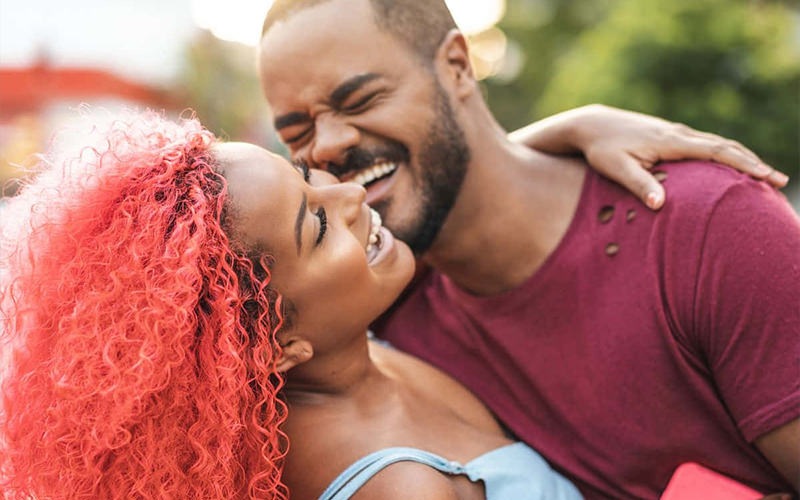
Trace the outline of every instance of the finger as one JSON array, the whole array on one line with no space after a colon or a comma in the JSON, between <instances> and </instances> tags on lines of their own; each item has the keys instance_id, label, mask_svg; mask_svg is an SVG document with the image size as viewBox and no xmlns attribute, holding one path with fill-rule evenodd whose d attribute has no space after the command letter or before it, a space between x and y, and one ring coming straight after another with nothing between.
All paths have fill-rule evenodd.
<instances>
[{"instance_id":1,"label":"finger","mask_svg":"<svg viewBox=\"0 0 800 500\"><path fill-rule=\"evenodd\" d=\"M736 141L727 141L711 146L712 152L710 160L730 166L753 177L760 179L765 179L775 170L765 164L753 153Z\"/></svg>"},{"instance_id":2,"label":"finger","mask_svg":"<svg viewBox=\"0 0 800 500\"><path fill-rule=\"evenodd\" d=\"M620 184L634 194L650 209L657 210L663 205L665 198L665 193L662 185L650 172L642 167L642 162L633 156L622 151L617 153L586 158L592 165L610 179Z\"/></svg>"},{"instance_id":3,"label":"finger","mask_svg":"<svg viewBox=\"0 0 800 500\"><path fill-rule=\"evenodd\" d=\"M716 161L726 161L736 168L737 165L750 170L741 170L751 174L768 174L767 169L758 170L760 167L765 166L761 159L753 152L737 141L723 138L714 134L707 133L703 133L702 139L708 141L709 147L717 154L721 154L726 157Z\"/></svg>"},{"instance_id":4,"label":"finger","mask_svg":"<svg viewBox=\"0 0 800 500\"><path fill-rule=\"evenodd\" d=\"M777 171L765 163L753 152L737 141L727 139L711 133L698 131L678 124L673 128L670 140L674 143L675 147L662 155L663 159L679 159L696 158L709 160L724 164L758 179L765 180L771 184L781 188L784 177L782 174L774 175Z\"/></svg>"},{"instance_id":5,"label":"finger","mask_svg":"<svg viewBox=\"0 0 800 500\"><path fill-rule=\"evenodd\" d=\"M725 164L748 174L765 176L769 174L769 168L764 169L765 166L757 155L736 141L731 140L709 133L695 131L690 134L673 137L674 146L670 152L674 156L680 155L682 157L670 159L684 159L693 158L710 160Z\"/></svg>"},{"instance_id":6,"label":"finger","mask_svg":"<svg viewBox=\"0 0 800 500\"><path fill-rule=\"evenodd\" d=\"M780 188L785 187L789 179L785 174L764 163L752 152L737 141L727 140L720 141L718 137L710 134L712 137L708 140L717 143L713 146L710 146L711 150L710 160L730 166L750 176L764 181L776 188Z\"/></svg>"},{"instance_id":7,"label":"finger","mask_svg":"<svg viewBox=\"0 0 800 500\"><path fill-rule=\"evenodd\" d=\"M766 181L773 186L777 188L781 188L785 187L788 183L789 177L781 172L774 169L771 174L766 178Z\"/></svg>"}]
</instances>

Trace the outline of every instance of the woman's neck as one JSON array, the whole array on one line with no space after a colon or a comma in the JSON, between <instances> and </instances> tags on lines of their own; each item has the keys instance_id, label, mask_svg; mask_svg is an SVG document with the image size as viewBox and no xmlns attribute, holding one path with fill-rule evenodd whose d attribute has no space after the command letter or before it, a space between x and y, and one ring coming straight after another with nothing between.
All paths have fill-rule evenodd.
<instances>
[{"instance_id":1,"label":"woman's neck","mask_svg":"<svg viewBox=\"0 0 800 500\"><path fill-rule=\"evenodd\" d=\"M288 403L293 406L302 405L317 405L338 400L367 397L373 394L380 394L388 390L395 381L385 373L370 355L369 343L365 334L362 340L355 345L338 349L331 353L317 354L309 361L290 370L286 375L283 393Z\"/></svg>"}]
</instances>

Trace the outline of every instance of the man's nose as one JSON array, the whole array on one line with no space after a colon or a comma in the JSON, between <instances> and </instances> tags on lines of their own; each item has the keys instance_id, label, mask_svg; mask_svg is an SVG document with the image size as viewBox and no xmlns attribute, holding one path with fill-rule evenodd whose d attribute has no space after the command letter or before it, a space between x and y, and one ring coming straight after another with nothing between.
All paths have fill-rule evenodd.
<instances>
[{"instance_id":1,"label":"man's nose","mask_svg":"<svg viewBox=\"0 0 800 500\"><path fill-rule=\"evenodd\" d=\"M327 114L318 116L315 125L315 134L311 152L312 163L316 168L327 170L331 164L341 165L345 160L349 149L358 146L360 139L360 134L357 128L347 123L341 118Z\"/></svg>"}]
</instances>

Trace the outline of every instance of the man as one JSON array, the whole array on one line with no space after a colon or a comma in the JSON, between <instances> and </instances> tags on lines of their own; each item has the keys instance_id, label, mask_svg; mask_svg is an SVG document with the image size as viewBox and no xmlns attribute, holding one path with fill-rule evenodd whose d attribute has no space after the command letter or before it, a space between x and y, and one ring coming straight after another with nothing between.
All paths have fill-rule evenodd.
<instances>
[{"instance_id":1,"label":"man","mask_svg":"<svg viewBox=\"0 0 800 500\"><path fill-rule=\"evenodd\" d=\"M800 380L797 370L800 329L800 223L785 201L767 186L711 163L699 168L670 164L658 167L672 199L659 213L641 209L633 196L587 169L583 159L547 155L510 142L485 105L470 66L466 42L440 0L318 0L289 2L278 0L267 18L260 49L260 72L277 128L295 158L368 186L368 202L381 212L385 224L431 267L377 331L380 336L452 374L472 389L516 436L530 444L571 477L586 496L657 498L680 463L696 461L767 493L800 487ZM659 205L657 189L645 185L640 197Z\"/></svg>"}]
</instances>

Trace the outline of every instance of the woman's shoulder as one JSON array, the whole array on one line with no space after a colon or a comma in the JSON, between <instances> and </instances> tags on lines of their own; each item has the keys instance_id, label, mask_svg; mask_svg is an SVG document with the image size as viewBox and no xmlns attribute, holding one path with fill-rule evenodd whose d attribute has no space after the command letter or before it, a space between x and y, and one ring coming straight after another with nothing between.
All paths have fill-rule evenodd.
<instances>
[{"instance_id":1,"label":"woman's shoulder","mask_svg":"<svg viewBox=\"0 0 800 500\"><path fill-rule=\"evenodd\" d=\"M416 498L427 498L439 500L452 500L464 498L460 493L460 485L450 477L425 464L411 461L400 461L382 468L373 475L349 497L355 500L381 499L382 500Z\"/></svg>"},{"instance_id":2,"label":"woman's shoulder","mask_svg":"<svg viewBox=\"0 0 800 500\"><path fill-rule=\"evenodd\" d=\"M421 400L425 400L442 406L470 425L489 433L502 433L502 430L493 416L482 402L462 384L441 370L421 359L398 350L382 342L370 341L370 355L378 366L389 375L395 377L399 382L420 395Z\"/></svg>"},{"instance_id":3,"label":"woman's shoulder","mask_svg":"<svg viewBox=\"0 0 800 500\"><path fill-rule=\"evenodd\" d=\"M368 388L372 393L351 397L316 405L289 405L289 415L285 427L290 443L285 470L286 484L293 490L293 498L316 498L336 477L361 458L381 449L402 446L426 449L452 460L466 461L506 442L502 430L491 414L475 396L453 379L429 364L386 346L370 342L370 356L387 383ZM425 485L418 480L415 484L421 487L434 488L444 475L421 464L398 462L381 471L369 484L383 484L369 487L381 489L417 476L407 471L422 468L435 484Z\"/></svg>"}]
</instances>

